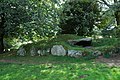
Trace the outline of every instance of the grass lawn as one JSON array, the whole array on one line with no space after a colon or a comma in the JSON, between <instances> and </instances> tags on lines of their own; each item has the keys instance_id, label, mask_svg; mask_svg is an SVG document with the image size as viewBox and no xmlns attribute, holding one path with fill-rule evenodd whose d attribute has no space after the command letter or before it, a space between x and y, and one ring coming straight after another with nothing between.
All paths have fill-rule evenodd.
<instances>
[{"instance_id":1,"label":"grass lawn","mask_svg":"<svg viewBox=\"0 0 120 80\"><path fill-rule=\"evenodd\" d=\"M93 59L94 60L87 60L90 58L86 59L76 58L66 57L68 56L61 57L49 55L45 56L36 56L32 57L28 56L23 57L17 56L16 57L16 52L8 52L8 54L1 54L0 57L0 80L120 80L120 67L111 67L97 61ZM105 51L107 50L105 49L110 47L110 51L111 50L111 46L113 46L119 43L119 40L117 39L107 39L93 40L93 47L90 49L83 48L78 46L73 46L68 44L67 41L73 39L77 39L81 38L79 36L71 35L61 35L49 41L46 40L40 41L39 42L25 45L24 46L28 54L29 54L30 47L34 46L37 48L48 48L55 44L59 44L64 46L66 50L67 49L74 50L87 51L91 53L95 50ZM15 53L15 54L11 54L11 53ZM104 52L106 53L108 52Z\"/></svg>"},{"instance_id":2,"label":"grass lawn","mask_svg":"<svg viewBox=\"0 0 120 80\"><path fill-rule=\"evenodd\" d=\"M19 57L15 55L10 55L11 54L7 55L0 55L0 60L5 60L3 61L4 62L0 62L0 80L120 80L120 67L109 67L104 64L96 62L95 60L87 60L72 58L66 56L66 57L49 56L45 56L39 57L40 56L30 57ZM12 62L8 62L7 61L11 61Z\"/></svg>"}]
</instances>

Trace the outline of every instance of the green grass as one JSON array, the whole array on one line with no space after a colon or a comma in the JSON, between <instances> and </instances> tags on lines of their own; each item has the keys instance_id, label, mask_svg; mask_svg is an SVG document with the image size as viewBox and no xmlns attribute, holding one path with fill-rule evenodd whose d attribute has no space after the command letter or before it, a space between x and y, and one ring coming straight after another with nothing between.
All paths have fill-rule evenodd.
<instances>
[{"instance_id":1,"label":"green grass","mask_svg":"<svg viewBox=\"0 0 120 80\"><path fill-rule=\"evenodd\" d=\"M30 64L18 64L4 63L0 63L0 80L119 80L120 78L120 68L114 67L110 68L105 66L106 65L99 64L95 64L90 61L86 62L78 63L65 63L57 64L49 63L36 65Z\"/></svg>"},{"instance_id":2,"label":"green grass","mask_svg":"<svg viewBox=\"0 0 120 80\"><path fill-rule=\"evenodd\" d=\"M108 55L106 56L108 57L112 56L108 53L111 52L114 54L118 49L119 51L118 47L120 46L120 39L116 38L110 38L94 39L92 41L92 47L90 48L84 48L80 46L71 45L68 43L68 39L69 40L81 39L83 37L79 36L70 34L61 34L63 35L58 35L53 38L45 39L46 40L41 40L37 42L27 44L23 45L22 45L25 49L27 53L27 54L24 55L26 56L30 56L30 54L29 54L32 47L34 46L37 52L37 50L46 50L52 48L53 45L61 45L67 50L76 50L80 51L87 56L84 57L87 59L89 59L94 58L98 56L93 56L93 53L96 51L101 51L102 55L104 56ZM49 53L46 53L47 56Z\"/></svg>"},{"instance_id":3,"label":"green grass","mask_svg":"<svg viewBox=\"0 0 120 80\"><path fill-rule=\"evenodd\" d=\"M86 49L85 47L85 49L80 46L74 46L69 44L68 41L69 40L81 39L83 37L79 36L70 34L61 34L63 35L59 35L53 38L51 38L46 40L42 40L37 42L24 45L23 44L24 49L25 47L28 52L29 50L32 46L33 46L37 48L44 49L50 48L54 45L58 45L56 44L60 45L63 45L65 49L79 50L84 51L85 50L89 51L89 49ZM110 48L108 47L114 47L115 45L119 45L120 43L120 39L116 38L104 38L100 39L93 39L92 42L93 49L99 50L100 49L104 49L105 47L108 48L106 47Z\"/></svg>"},{"instance_id":4,"label":"green grass","mask_svg":"<svg viewBox=\"0 0 120 80\"><path fill-rule=\"evenodd\" d=\"M59 56L61 57L49 55L45 56L33 56L35 57L26 56L24 57L16 56L16 51L7 52L9 53L7 54L1 54L0 56L0 60L3 60L7 62L0 62L0 80L120 80L120 67L109 67L106 65L102 63L99 63L94 60L89 60L81 58L73 58L65 56ZM119 40L115 38L114 39L110 38L105 39L107 38L97 40L93 40L93 48L89 49L83 48L82 47L69 45L67 42L67 40L74 39L79 39L83 37L72 35L59 35L53 39L45 40L40 41L35 43L24 45L28 51L31 46L36 46L34 47L40 48L40 47L44 49L47 48L52 47L52 45L56 44L60 44L64 46L67 49L71 49L83 51L91 53L93 51L98 50L103 51L109 48L109 49L114 48L114 47L117 43L119 46Z\"/></svg>"},{"instance_id":5,"label":"green grass","mask_svg":"<svg viewBox=\"0 0 120 80\"><path fill-rule=\"evenodd\" d=\"M28 50L32 47L30 46L33 46L37 48L44 49L50 48L54 45L62 45L67 49L75 47L76 46L73 46L69 45L68 40L71 40L83 38L81 37L76 35L68 34L62 34L64 35L60 35L53 37L55 38L44 39L46 40L41 40L37 42L32 43L24 45L22 46ZM78 47L77 45L76 47Z\"/></svg>"},{"instance_id":6,"label":"green grass","mask_svg":"<svg viewBox=\"0 0 120 80\"><path fill-rule=\"evenodd\" d=\"M120 44L120 40L119 42L120 39L118 38L101 38L103 39L99 39L93 40L93 46L95 47L108 46L113 46L117 44Z\"/></svg>"},{"instance_id":7,"label":"green grass","mask_svg":"<svg viewBox=\"0 0 120 80\"><path fill-rule=\"evenodd\" d=\"M10 63L0 62L0 80L119 80L120 78L120 67L109 67L104 64L96 62L95 60L85 60L76 58L72 58L65 56L67 57L50 56L52 55L47 56L43 56L39 57L39 56L32 57L26 56L28 57L19 57L13 54L3 54L0 58L1 59L13 61L17 62L15 63Z\"/></svg>"}]
</instances>

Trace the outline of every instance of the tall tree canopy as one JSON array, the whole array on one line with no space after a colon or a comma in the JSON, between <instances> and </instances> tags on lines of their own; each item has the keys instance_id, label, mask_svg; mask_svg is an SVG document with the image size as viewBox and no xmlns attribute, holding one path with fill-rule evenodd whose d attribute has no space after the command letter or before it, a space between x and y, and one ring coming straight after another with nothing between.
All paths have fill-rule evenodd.
<instances>
[{"instance_id":1,"label":"tall tree canopy","mask_svg":"<svg viewBox=\"0 0 120 80\"><path fill-rule=\"evenodd\" d=\"M66 1L66 3L64 4L62 16L61 23L62 33L77 34L82 36L85 35L90 35L93 29L97 22L99 17L99 13L100 11L99 6L96 1L96 0L73 0L71 1Z\"/></svg>"},{"instance_id":2,"label":"tall tree canopy","mask_svg":"<svg viewBox=\"0 0 120 80\"><path fill-rule=\"evenodd\" d=\"M120 0L108 0L110 1L106 0L101 0L103 4L107 6L109 9L109 10L114 11L114 16L116 19L117 25L120 25Z\"/></svg>"},{"instance_id":3,"label":"tall tree canopy","mask_svg":"<svg viewBox=\"0 0 120 80\"><path fill-rule=\"evenodd\" d=\"M24 39L24 40L27 39L27 40L30 39L34 40L35 37L40 38L42 36L50 36L56 34L59 28L58 27L59 20L58 13L59 13L56 6L58 5L57 2L50 0L0 0L0 21L1 19L0 26L0 31L1 29L0 38L0 52L3 52L4 47L3 44L3 36L6 37L8 37Z\"/></svg>"},{"instance_id":4,"label":"tall tree canopy","mask_svg":"<svg viewBox=\"0 0 120 80\"><path fill-rule=\"evenodd\" d=\"M0 26L1 31L0 35L1 39L0 40L0 52L3 52L4 50L3 40L6 35L6 37L10 36L13 37L17 37L21 34L22 34L21 30L22 30L20 26L20 24L23 24L30 21L32 19L28 13L28 9L26 8L29 3L27 0L8 0L10 1L6 0L1 0L0 3L0 8L1 20L0 24L3 24L1 25Z\"/></svg>"},{"instance_id":5,"label":"tall tree canopy","mask_svg":"<svg viewBox=\"0 0 120 80\"><path fill-rule=\"evenodd\" d=\"M33 41L42 37L51 36L56 35L62 28L62 33L76 34L79 35L84 36L88 35L87 36L92 34L94 28L97 27L104 29L107 24L113 22L112 20L116 19L117 25L120 25L120 1L118 0L0 0L0 52L2 52L4 51L4 47L3 40L7 38L11 40L15 38L16 39L20 39L23 41L33 40ZM102 9L104 11L101 11L101 6L104 8L108 7L107 8L109 9ZM111 4L111 1L113 1L113 4Z\"/></svg>"},{"instance_id":6,"label":"tall tree canopy","mask_svg":"<svg viewBox=\"0 0 120 80\"><path fill-rule=\"evenodd\" d=\"M102 30L103 35L109 35L107 36L114 35L114 37L119 37L120 33L119 34L120 30L120 1L118 0L98 0L99 3L102 9L101 14L101 22L99 26L100 30L101 28Z\"/></svg>"}]
</instances>

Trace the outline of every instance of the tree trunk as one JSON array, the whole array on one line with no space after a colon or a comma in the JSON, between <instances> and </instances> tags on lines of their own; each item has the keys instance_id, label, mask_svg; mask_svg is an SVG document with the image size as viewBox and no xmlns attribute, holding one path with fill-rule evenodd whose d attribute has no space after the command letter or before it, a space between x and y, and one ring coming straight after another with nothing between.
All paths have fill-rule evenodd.
<instances>
[{"instance_id":1,"label":"tree trunk","mask_svg":"<svg viewBox=\"0 0 120 80\"><path fill-rule=\"evenodd\" d=\"M118 11L115 12L115 16L117 24L118 25L120 25L120 12Z\"/></svg>"},{"instance_id":2,"label":"tree trunk","mask_svg":"<svg viewBox=\"0 0 120 80\"><path fill-rule=\"evenodd\" d=\"M0 16L0 54L4 52L4 46L3 42L4 32L4 24L5 22L4 13L1 13Z\"/></svg>"},{"instance_id":3,"label":"tree trunk","mask_svg":"<svg viewBox=\"0 0 120 80\"><path fill-rule=\"evenodd\" d=\"M120 11L118 10L119 11L115 11L115 16L117 24L118 25L120 25ZM114 0L114 3L118 3L118 0Z\"/></svg>"},{"instance_id":4,"label":"tree trunk","mask_svg":"<svg viewBox=\"0 0 120 80\"><path fill-rule=\"evenodd\" d=\"M0 32L0 54L4 52L4 44L3 44L3 34L1 34L1 32ZM1 30L0 30L1 31Z\"/></svg>"}]
</instances>

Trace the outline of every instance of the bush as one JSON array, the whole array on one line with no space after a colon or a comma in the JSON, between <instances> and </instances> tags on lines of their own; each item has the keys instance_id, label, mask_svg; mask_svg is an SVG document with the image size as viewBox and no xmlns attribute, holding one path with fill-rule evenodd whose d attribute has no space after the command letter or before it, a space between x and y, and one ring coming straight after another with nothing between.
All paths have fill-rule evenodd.
<instances>
[{"instance_id":1,"label":"bush","mask_svg":"<svg viewBox=\"0 0 120 80\"><path fill-rule=\"evenodd\" d=\"M85 0L80 1L82 0L78 1L80 0L76 0L69 2L69 1L64 4L62 16L61 21L60 27L62 28L62 33L65 34L76 34L81 36L85 35L89 35L91 34L94 27L93 25L97 25L95 23L98 19L99 15L99 11L98 4L96 2L88 0L84 1Z\"/></svg>"}]
</instances>

